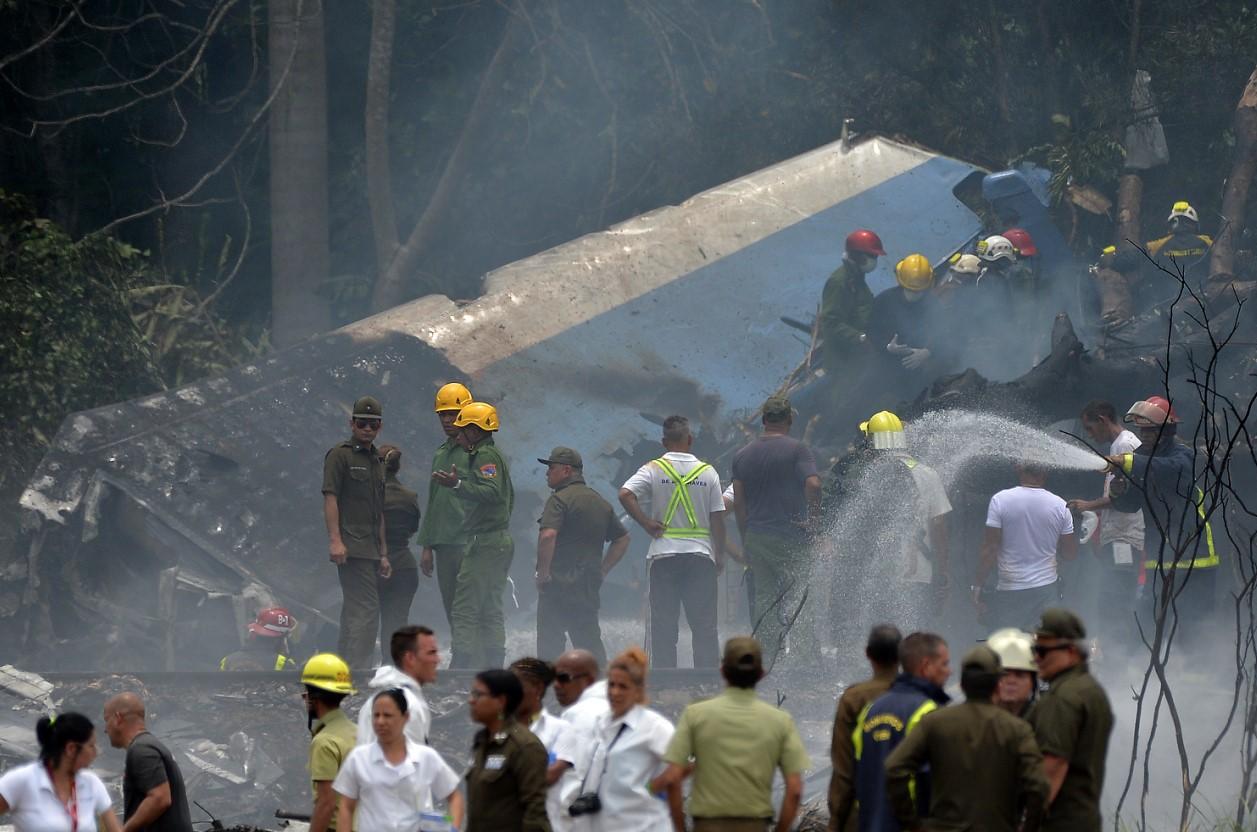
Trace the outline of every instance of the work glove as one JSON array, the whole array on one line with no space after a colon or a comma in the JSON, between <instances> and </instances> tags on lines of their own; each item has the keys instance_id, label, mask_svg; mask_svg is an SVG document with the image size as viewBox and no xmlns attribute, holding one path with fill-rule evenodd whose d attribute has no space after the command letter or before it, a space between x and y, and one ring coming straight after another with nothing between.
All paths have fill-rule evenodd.
<instances>
[{"instance_id":1,"label":"work glove","mask_svg":"<svg viewBox=\"0 0 1257 832\"><path fill-rule=\"evenodd\" d=\"M905 348L907 351L901 360L902 366L910 370L914 370L924 365L931 355L930 350L922 348L918 349L914 348Z\"/></svg>"},{"instance_id":2,"label":"work glove","mask_svg":"<svg viewBox=\"0 0 1257 832\"><path fill-rule=\"evenodd\" d=\"M891 354L905 356L913 349L898 342L897 332L886 346L886 351Z\"/></svg>"}]
</instances>

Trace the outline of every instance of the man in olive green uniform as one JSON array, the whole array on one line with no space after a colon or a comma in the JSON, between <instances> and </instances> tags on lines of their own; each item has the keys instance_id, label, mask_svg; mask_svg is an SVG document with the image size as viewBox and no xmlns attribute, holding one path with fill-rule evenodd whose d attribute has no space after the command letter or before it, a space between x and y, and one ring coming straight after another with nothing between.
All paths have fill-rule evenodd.
<instances>
[{"instance_id":1,"label":"man in olive green uniform","mask_svg":"<svg viewBox=\"0 0 1257 832\"><path fill-rule=\"evenodd\" d=\"M1033 650L1041 678L1049 682L1049 688L1030 712L1029 719L1044 757L1044 767L1050 786L1049 806L1042 828L1048 832L1101 832L1100 798L1102 790L1108 742L1113 723L1113 715L1105 692L1088 671L1085 627L1079 617L1066 609L1050 608L1042 613Z\"/></svg>"},{"instance_id":2,"label":"man in olive green uniform","mask_svg":"<svg viewBox=\"0 0 1257 832\"><path fill-rule=\"evenodd\" d=\"M457 578L465 548L465 538L463 533L464 503L448 489L431 486L417 541L421 547L420 570L429 578L435 570L439 590L448 623L452 626L452 611ZM437 449L431 463L431 472L456 470L461 478L467 478L469 470L467 452L458 439L459 429L453 425L462 407L472 401L471 393L462 383L452 382L441 387L436 395L434 408L447 439Z\"/></svg>"},{"instance_id":3,"label":"man in olive green uniform","mask_svg":"<svg viewBox=\"0 0 1257 832\"><path fill-rule=\"evenodd\" d=\"M339 707L345 697L356 692L353 687L349 668L341 658L332 654L318 654L308 661L302 671L303 697L306 703L309 729L312 735L308 761L314 802L310 823L310 832L322 832L336 828L337 793L331 787L345 760L356 745L356 727Z\"/></svg>"},{"instance_id":4,"label":"man in olive green uniform","mask_svg":"<svg viewBox=\"0 0 1257 832\"><path fill-rule=\"evenodd\" d=\"M868 353L865 334L873 301L873 294L866 283L866 276L876 268L877 258L886 254L879 237L874 232L860 228L846 237L842 263L831 275L823 288L818 329L823 368L835 381L850 376L861 357Z\"/></svg>"},{"instance_id":5,"label":"man in olive green uniform","mask_svg":"<svg viewBox=\"0 0 1257 832\"><path fill-rule=\"evenodd\" d=\"M513 542L508 529L514 502L513 488L505 459L495 446L493 435L499 428L499 420L494 406L481 402L472 402L462 408L454 423L460 430L460 441L468 451L468 473L464 479L453 464L448 470L433 472L433 479L439 485L450 489L464 504L466 511L463 530L467 540L467 547L458 574L451 616L452 642L451 667L462 668L502 667L505 656L505 623L503 609L503 595L513 554Z\"/></svg>"},{"instance_id":6,"label":"man in olive green uniform","mask_svg":"<svg viewBox=\"0 0 1257 832\"><path fill-rule=\"evenodd\" d=\"M897 822L903 830L931 829L936 830L968 829L989 832L1036 832L1049 791L1041 755L1029 724L992 703L1002 667L998 656L991 648L981 644L968 652L962 662L961 686L966 696L965 703L928 713L886 759L886 785ZM916 775L927 765L931 773L929 818L919 818L912 784ZM1026 820L1021 826L1023 808Z\"/></svg>"},{"instance_id":7,"label":"man in olive green uniform","mask_svg":"<svg viewBox=\"0 0 1257 832\"><path fill-rule=\"evenodd\" d=\"M571 448L555 447L548 458L537 460L547 466L547 483L553 490L539 520L538 554L535 578L538 590L537 631L537 656L556 657L565 651L569 635L573 649L586 649L592 653L600 666L607 662L599 624L600 587L604 578L622 557L629 543L628 533L609 503L586 484L583 478L583 462L579 453ZM604 557L605 542L611 543Z\"/></svg>"},{"instance_id":8,"label":"man in olive green uniform","mask_svg":"<svg viewBox=\"0 0 1257 832\"><path fill-rule=\"evenodd\" d=\"M830 815L829 832L856 832L858 820L855 793L855 754L852 736L861 710L888 691L896 676L898 669L898 648L903 636L894 625L884 624L874 627L869 634L865 652L874 672L872 678L848 687L839 698L831 741L832 772L828 798Z\"/></svg>"},{"instance_id":9,"label":"man in olive green uniform","mask_svg":"<svg viewBox=\"0 0 1257 832\"><path fill-rule=\"evenodd\" d=\"M391 573L386 544L384 517L384 466L373 444L382 425L382 410L378 399L365 395L355 402L350 421L351 438L332 448L325 456L322 492L324 496L323 512L329 540L330 559L337 567L343 595L338 646L338 654L353 666L366 667L373 663L380 613L377 575L387 578Z\"/></svg>"}]
</instances>

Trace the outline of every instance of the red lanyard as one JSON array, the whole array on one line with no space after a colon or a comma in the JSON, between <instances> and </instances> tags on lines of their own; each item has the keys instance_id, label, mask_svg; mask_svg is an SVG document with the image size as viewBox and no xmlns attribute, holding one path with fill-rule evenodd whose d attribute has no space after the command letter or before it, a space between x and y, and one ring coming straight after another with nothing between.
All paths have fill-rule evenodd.
<instances>
[{"instance_id":1,"label":"red lanyard","mask_svg":"<svg viewBox=\"0 0 1257 832\"><path fill-rule=\"evenodd\" d=\"M64 805L71 821L71 832L77 832L78 828L77 782L75 776L71 774L71 783L69 800ZM51 766L45 766L53 789L54 796L56 796L55 783Z\"/></svg>"}]
</instances>

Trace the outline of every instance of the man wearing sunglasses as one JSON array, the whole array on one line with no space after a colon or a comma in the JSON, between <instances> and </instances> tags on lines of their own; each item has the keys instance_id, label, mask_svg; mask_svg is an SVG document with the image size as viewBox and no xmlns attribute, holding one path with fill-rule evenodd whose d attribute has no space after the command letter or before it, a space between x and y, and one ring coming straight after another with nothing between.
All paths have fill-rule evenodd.
<instances>
[{"instance_id":1,"label":"man wearing sunglasses","mask_svg":"<svg viewBox=\"0 0 1257 832\"><path fill-rule=\"evenodd\" d=\"M355 401L350 421L351 437L331 449L325 457L323 487L324 502L323 511L329 542L330 559L337 567L343 597L337 653L353 667L367 667L373 663L380 614L377 575L386 579L392 574L386 547L383 509L384 495L384 464L379 458L374 443L382 426L382 409L378 400L369 395Z\"/></svg>"},{"instance_id":2,"label":"man wearing sunglasses","mask_svg":"<svg viewBox=\"0 0 1257 832\"><path fill-rule=\"evenodd\" d=\"M1047 814L1041 828L1045 832L1101 832L1100 800L1108 742L1113 723L1112 711L1104 690L1089 672L1087 664L1086 630L1080 618L1068 609L1050 608L1042 613L1033 650L1040 677L1049 683L1049 689L1030 713L1029 718L1044 757L1044 769L1051 788Z\"/></svg>"}]
</instances>

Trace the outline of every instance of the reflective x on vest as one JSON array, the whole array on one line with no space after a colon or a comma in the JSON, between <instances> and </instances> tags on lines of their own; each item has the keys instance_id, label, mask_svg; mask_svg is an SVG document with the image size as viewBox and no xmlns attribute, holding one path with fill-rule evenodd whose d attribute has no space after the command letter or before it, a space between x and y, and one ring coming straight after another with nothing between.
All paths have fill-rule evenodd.
<instances>
[{"instance_id":1,"label":"reflective x on vest","mask_svg":"<svg viewBox=\"0 0 1257 832\"><path fill-rule=\"evenodd\" d=\"M662 516L661 521L665 528L663 534L664 538L706 538L710 536L710 530L699 525L693 501L688 488L700 475L711 468L707 463L701 463L682 477L667 459L661 458L654 461L666 476L670 477L674 484L673 492ZM679 510L683 510L688 527L673 526L672 522Z\"/></svg>"},{"instance_id":2,"label":"reflective x on vest","mask_svg":"<svg viewBox=\"0 0 1257 832\"><path fill-rule=\"evenodd\" d=\"M1155 559L1149 559L1145 561L1145 569L1156 569L1160 568L1181 569L1208 568L1217 567L1220 563L1215 547L1211 525L1206 518L1204 506L1204 492L1197 486L1196 491L1196 501L1197 513L1203 524L1203 528L1207 549L1207 555L1190 560L1179 560L1175 562L1165 563Z\"/></svg>"}]
</instances>

